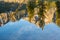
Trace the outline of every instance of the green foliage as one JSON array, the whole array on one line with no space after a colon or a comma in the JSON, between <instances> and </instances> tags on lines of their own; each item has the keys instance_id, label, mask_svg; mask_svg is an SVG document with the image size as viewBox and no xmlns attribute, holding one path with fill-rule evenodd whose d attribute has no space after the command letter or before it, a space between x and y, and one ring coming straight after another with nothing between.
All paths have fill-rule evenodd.
<instances>
[{"instance_id":1,"label":"green foliage","mask_svg":"<svg viewBox=\"0 0 60 40\"><path fill-rule=\"evenodd\" d=\"M60 19L60 1L57 1L56 3L57 11L56 15L56 19Z\"/></svg>"},{"instance_id":2,"label":"green foliage","mask_svg":"<svg viewBox=\"0 0 60 40\"><path fill-rule=\"evenodd\" d=\"M29 1L27 7L28 5L29 10L33 10L34 9L36 5L34 1Z\"/></svg>"},{"instance_id":3,"label":"green foliage","mask_svg":"<svg viewBox=\"0 0 60 40\"><path fill-rule=\"evenodd\" d=\"M29 1L27 5L28 14L29 18L30 23L31 22L31 18L32 18L34 14L34 10L35 6L36 6L35 1Z\"/></svg>"},{"instance_id":4,"label":"green foliage","mask_svg":"<svg viewBox=\"0 0 60 40\"><path fill-rule=\"evenodd\" d=\"M57 1L56 3L57 11L60 15L60 1Z\"/></svg>"},{"instance_id":5,"label":"green foliage","mask_svg":"<svg viewBox=\"0 0 60 40\"><path fill-rule=\"evenodd\" d=\"M42 29L45 24L44 20L45 16L44 15L46 7L45 6L44 1L43 4L41 0L39 3L39 13L38 14L40 22L40 27L42 27Z\"/></svg>"}]
</instances>

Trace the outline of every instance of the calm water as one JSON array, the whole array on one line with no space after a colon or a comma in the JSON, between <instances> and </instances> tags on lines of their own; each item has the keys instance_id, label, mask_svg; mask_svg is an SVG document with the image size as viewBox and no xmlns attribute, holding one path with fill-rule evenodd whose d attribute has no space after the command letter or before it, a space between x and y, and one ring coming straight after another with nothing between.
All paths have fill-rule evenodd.
<instances>
[{"instance_id":1,"label":"calm water","mask_svg":"<svg viewBox=\"0 0 60 40\"><path fill-rule=\"evenodd\" d=\"M0 40L60 40L60 29L56 24L52 23L49 24L44 26L44 30L42 30L42 29L37 27L35 24L29 23L29 22L22 19L21 20L14 23L12 22L7 23L7 24L2 27L0 27Z\"/></svg>"}]
</instances>

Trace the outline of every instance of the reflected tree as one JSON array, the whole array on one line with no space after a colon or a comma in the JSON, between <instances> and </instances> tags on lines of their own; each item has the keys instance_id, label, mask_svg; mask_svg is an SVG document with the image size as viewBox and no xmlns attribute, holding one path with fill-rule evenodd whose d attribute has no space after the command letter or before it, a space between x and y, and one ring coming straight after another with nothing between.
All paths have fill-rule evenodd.
<instances>
[{"instance_id":1,"label":"reflected tree","mask_svg":"<svg viewBox=\"0 0 60 40\"><path fill-rule=\"evenodd\" d=\"M27 8L29 20L31 23L31 19L34 15L34 11L35 5L35 1L31 1L29 0L28 5L27 3Z\"/></svg>"},{"instance_id":2,"label":"reflected tree","mask_svg":"<svg viewBox=\"0 0 60 40\"><path fill-rule=\"evenodd\" d=\"M39 14L38 12L39 20L39 24L41 28L42 26L42 30L43 30L45 23L44 21L45 17L44 15L45 11L45 7L44 2L40 1L39 4Z\"/></svg>"},{"instance_id":3,"label":"reflected tree","mask_svg":"<svg viewBox=\"0 0 60 40\"><path fill-rule=\"evenodd\" d=\"M59 27L60 25L60 1L56 1L57 12L56 15L56 23Z\"/></svg>"}]
</instances>

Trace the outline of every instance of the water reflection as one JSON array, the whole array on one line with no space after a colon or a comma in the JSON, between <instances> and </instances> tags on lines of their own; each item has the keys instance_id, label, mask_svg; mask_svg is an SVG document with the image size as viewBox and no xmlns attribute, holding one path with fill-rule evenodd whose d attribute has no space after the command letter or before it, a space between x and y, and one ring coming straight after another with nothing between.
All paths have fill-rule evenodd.
<instances>
[{"instance_id":1,"label":"water reflection","mask_svg":"<svg viewBox=\"0 0 60 40\"><path fill-rule=\"evenodd\" d=\"M56 23L60 28L60 19L58 19L57 18Z\"/></svg>"},{"instance_id":2,"label":"water reflection","mask_svg":"<svg viewBox=\"0 0 60 40\"><path fill-rule=\"evenodd\" d=\"M20 20L22 18L25 20L30 21L28 22L33 23L42 28L42 31L45 25L50 23L53 22L59 26L60 28L60 20L59 7L60 3L59 5L60 2L59 1L55 2L51 2L55 5L53 6L49 3L47 2L49 1L45 1L42 3L41 1L36 4L35 1L33 1L31 2L30 0L28 4L21 3L23 4L17 4L19 3L15 4L13 2L13 5L16 5L14 6L18 5L14 11L9 10L11 11L9 12L1 13L0 16L0 26L3 25L4 25L10 21L15 22L18 20ZM4 5L11 4L11 3L6 2L8 3L4 4ZM4 1L4 3L5 3L5 2ZM40 2L41 2L41 3L40 4ZM5 8L5 7L4 6L4 8ZM12 8L12 7L11 6L11 8ZM9 9L10 9L10 8L9 7ZM13 9L14 9L14 8L13 7Z\"/></svg>"},{"instance_id":3,"label":"water reflection","mask_svg":"<svg viewBox=\"0 0 60 40\"><path fill-rule=\"evenodd\" d=\"M43 4L40 2L35 5L35 3L34 2L30 2L31 4L29 5L21 3L23 4L18 6L18 8L15 11L11 11L12 9L10 10L10 12L2 13L0 14L0 40L60 40L60 28L57 27L60 27L60 13L59 12L58 13L56 9L58 8L59 9L59 7L57 7L59 5L57 4L57 6L56 7L53 6L53 7L52 6L50 8L48 7L45 9L45 7L44 7L44 10L43 10ZM46 6L50 5L48 4L48 1L47 4L44 4ZM6 3L7 5L8 3ZM36 5L38 5L37 7ZM21 8L23 8L21 9ZM4 10L4 11L6 11ZM26 20L28 20L26 21ZM11 21L13 21L11 22ZM40 27L38 28L38 27ZM41 29L43 29L41 30ZM58 2L57 2L58 3ZM33 4L32 3L33 3ZM41 3L41 4L40 4ZM60 4L60 3L59 4ZM42 5L41 4L42 4ZM28 8L27 7L28 7ZM57 7L57 8L56 7ZM42 8L42 9L41 9ZM43 30L43 31L42 31Z\"/></svg>"}]
</instances>

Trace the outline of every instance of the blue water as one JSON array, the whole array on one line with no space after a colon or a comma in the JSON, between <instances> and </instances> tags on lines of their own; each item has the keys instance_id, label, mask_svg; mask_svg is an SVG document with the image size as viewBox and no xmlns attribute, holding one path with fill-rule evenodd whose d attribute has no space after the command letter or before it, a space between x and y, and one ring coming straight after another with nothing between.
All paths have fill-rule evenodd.
<instances>
[{"instance_id":1,"label":"blue water","mask_svg":"<svg viewBox=\"0 0 60 40\"><path fill-rule=\"evenodd\" d=\"M48 24L50 25L46 25L45 24L44 29L43 31L42 29L37 27L35 24L29 23L29 22L22 19L20 21L14 22L10 22L5 25L2 27L0 27L0 40L60 40L60 28L56 25L53 23Z\"/></svg>"}]
</instances>

